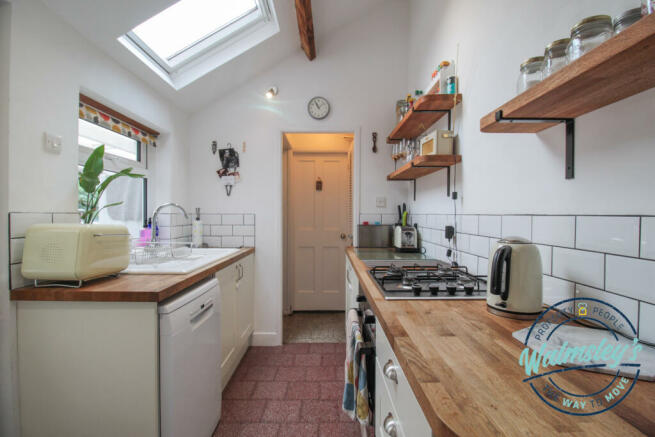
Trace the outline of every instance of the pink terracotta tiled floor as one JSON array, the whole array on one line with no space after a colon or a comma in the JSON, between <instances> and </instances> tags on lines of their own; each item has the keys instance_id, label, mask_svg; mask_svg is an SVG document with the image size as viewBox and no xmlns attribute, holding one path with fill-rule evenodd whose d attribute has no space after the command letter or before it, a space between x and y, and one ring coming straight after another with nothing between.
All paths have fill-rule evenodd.
<instances>
[{"instance_id":1,"label":"pink terracotta tiled floor","mask_svg":"<svg viewBox=\"0 0 655 437\"><path fill-rule=\"evenodd\" d=\"M345 343L294 343L276 347L250 347L223 393L222 417L214 437L243 437L247 436L266 437L360 437L359 426L340 410L343 390L343 363L345 359Z\"/></svg>"}]
</instances>

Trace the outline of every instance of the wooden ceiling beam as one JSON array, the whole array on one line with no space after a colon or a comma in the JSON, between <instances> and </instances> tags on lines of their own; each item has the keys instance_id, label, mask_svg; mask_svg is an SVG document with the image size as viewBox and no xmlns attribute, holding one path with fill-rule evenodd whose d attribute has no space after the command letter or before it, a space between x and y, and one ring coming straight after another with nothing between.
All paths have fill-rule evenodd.
<instances>
[{"instance_id":1,"label":"wooden ceiling beam","mask_svg":"<svg viewBox=\"0 0 655 437\"><path fill-rule=\"evenodd\" d=\"M301 46L310 61L316 57L316 51L314 37L314 31L311 4L311 0L295 0L295 4L299 30Z\"/></svg>"}]
</instances>

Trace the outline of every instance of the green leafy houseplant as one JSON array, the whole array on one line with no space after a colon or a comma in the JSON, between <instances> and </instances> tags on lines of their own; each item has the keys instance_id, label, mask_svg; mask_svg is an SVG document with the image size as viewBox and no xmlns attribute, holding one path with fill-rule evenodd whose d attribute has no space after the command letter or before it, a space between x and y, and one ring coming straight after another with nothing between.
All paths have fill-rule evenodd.
<instances>
[{"instance_id":1,"label":"green leafy houseplant","mask_svg":"<svg viewBox=\"0 0 655 437\"><path fill-rule=\"evenodd\" d=\"M104 165L103 161L105 148L102 144L94 150L89 157L86 162L83 169L79 174L78 182L79 204L81 211L82 209L81 219L84 224L90 224L94 222L102 209L119 205L123 203L122 201L108 204L98 209L98 203L101 197L111 182L120 177L143 178L144 175L132 173L132 168L127 168L120 171L109 176L103 181L100 180L100 176L104 169Z\"/></svg>"}]
</instances>

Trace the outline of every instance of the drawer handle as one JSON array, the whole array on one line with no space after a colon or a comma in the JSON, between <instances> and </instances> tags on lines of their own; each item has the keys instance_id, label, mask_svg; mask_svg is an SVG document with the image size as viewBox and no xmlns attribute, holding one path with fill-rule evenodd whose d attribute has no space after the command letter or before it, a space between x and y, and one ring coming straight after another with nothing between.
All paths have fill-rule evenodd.
<instances>
[{"instance_id":1,"label":"drawer handle","mask_svg":"<svg viewBox=\"0 0 655 437\"><path fill-rule=\"evenodd\" d=\"M384 420L383 425L383 426L385 433L391 437L397 437L397 423L396 421L393 417L392 413L390 412Z\"/></svg>"},{"instance_id":2,"label":"drawer handle","mask_svg":"<svg viewBox=\"0 0 655 437\"><path fill-rule=\"evenodd\" d=\"M398 384L398 381L396 369L391 359L384 366L383 368L383 372L385 376L386 377L390 380Z\"/></svg>"}]
</instances>

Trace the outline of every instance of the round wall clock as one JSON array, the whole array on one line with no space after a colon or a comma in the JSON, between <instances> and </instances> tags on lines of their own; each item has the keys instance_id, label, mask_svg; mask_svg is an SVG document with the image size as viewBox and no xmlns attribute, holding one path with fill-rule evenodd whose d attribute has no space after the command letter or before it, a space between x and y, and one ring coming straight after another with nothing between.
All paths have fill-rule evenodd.
<instances>
[{"instance_id":1,"label":"round wall clock","mask_svg":"<svg viewBox=\"0 0 655 437\"><path fill-rule=\"evenodd\" d=\"M308 104L308 112L311 117L317 120L324 119L329 114L330 110L330 105L328 101L323 97L318 96L311 99Z\"/></svg>"}]
</instances>

